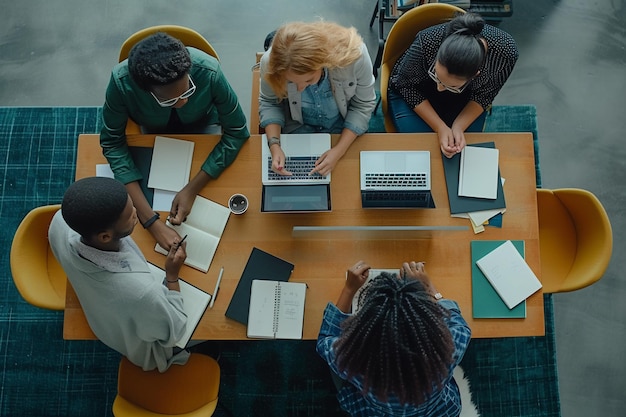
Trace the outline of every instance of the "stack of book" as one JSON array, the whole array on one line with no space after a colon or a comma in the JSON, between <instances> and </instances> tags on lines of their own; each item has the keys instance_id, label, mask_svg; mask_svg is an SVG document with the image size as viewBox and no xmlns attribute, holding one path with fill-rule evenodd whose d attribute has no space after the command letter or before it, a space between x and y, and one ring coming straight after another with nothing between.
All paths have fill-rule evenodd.
<instances>
[{"instance_id":1,"label":"stack of book","mask_svg":"<svg viewBox=\"0 0 626 417\"><path fill-rule=\"evenodd\" d=\"M499 172L499 153L493 141L465 146L461 153L449 158L442 156L451 213L452 217L461 217L469 219L475 234L484 231L484 224L501 225L501 215L505 212L506 207L503 189L503 181Z\"/></svg>"}]
</instances>

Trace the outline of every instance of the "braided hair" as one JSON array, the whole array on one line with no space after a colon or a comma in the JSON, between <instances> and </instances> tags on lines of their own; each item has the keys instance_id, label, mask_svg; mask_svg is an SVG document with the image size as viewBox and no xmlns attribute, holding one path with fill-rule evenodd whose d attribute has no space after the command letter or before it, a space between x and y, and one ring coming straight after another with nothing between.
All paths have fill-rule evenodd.
<instances>
[{"instance_id":1,"label":"braided hair","mask_svg":"<svg viewBox=\"0 0 626 417\"><path fill-rule=\"evenodd\" d=\"M449 73L459 77L468 79L473 78L480 69L485 60L487 51L480 35L485 24L484 20L480 15L473 13L465 13L457 16L447 24L444 40L439 48L436 59L441 65L445 66Z\"/></svg>"},{"instance_id":2,"label":"braided hair","mask_svg":"<svg viewBox=\"0 0 626 417\"><path fill-rule=\"evenodd\" d=\"M451 334L444 320L448 312L435 301L420 281L406 278L400 279L394 274L383 273L372 280L362 292L363 305L358 311L343 322L341 335L334 345L339 370L347 372L349 378L356 376L362 378L364 395L371 391L374 396L384 401L391 395L397 397L402 404L422 404L436 388L441 388L453 360L454 345Z\"/></svg>"},{"instance_id":3,"label":"braided hair","mask_svg":"<svg viewBox=\"0 0 626 417\"><path fill-rule=\"evenodd\" d=\"M129 72L133 80L144 90L148 90L153 86L157 86L170 84L186 76L191 67L191 58L189 52L180 40L161 32L158 32L143 39L133 46L129 54L128 61Z\"/></svg>"}]
</instances>

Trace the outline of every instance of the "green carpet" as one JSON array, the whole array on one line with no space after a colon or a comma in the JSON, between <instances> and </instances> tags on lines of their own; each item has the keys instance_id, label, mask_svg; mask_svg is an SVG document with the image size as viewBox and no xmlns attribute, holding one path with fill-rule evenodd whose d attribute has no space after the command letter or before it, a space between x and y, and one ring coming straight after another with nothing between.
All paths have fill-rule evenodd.
<instances>
[{"instance_id":1,"label":"green carpet","mask_svg":"<svg viewBox=\"0 0 626 417\"><path fill-rule=\"evenodd\" d=\"M4 250L0 258L0 354L2 377L0 393L0 416L110 416L112 402L115 395L119 355L97 341L63 341L62 336L62 313L42 310L29 305L19 295L12 282L9 263L9 250ZM1 244L9 249L15 229L28 211L37 206L60 202L63 193L74 177L77 138L80 133L97 133L100 125L100 110L96 108L20 108L0 107L0 168L3 178L0 188L0 210ZM312 341L245 341L222 343L220 401L215 416L341 416L328 370L316 353ZM555 354L554 326L551 296L545 296L546 337L473 340L462 364L471 383L474 400L483 417L521 416L528 417L560 416ZM534 106L494 107L487 121L488 131L532 131L537 139ZM380 112L372 120L372 127L383 126ZM536 183L540 185L539 169Z\"/></svg>"}]
</instances>

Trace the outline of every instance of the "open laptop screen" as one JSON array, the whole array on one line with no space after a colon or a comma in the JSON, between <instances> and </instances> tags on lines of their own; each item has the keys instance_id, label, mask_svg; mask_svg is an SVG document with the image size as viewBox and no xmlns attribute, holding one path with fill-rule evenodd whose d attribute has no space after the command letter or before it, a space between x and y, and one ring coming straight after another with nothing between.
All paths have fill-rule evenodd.
<instances>
[{"instance_id":1,"label":"open laptop screen","mask_svg":"<svg viewBox=\"0 0 626 417\"><path fill-rule=\"evenodd\" d=\"M263 191L261 211L264 212L322 212L331 210L330 189L329 184L320 184L316 185L278 185L274 186L266 185L263 186Z\"/></svg>"}]
</instances>

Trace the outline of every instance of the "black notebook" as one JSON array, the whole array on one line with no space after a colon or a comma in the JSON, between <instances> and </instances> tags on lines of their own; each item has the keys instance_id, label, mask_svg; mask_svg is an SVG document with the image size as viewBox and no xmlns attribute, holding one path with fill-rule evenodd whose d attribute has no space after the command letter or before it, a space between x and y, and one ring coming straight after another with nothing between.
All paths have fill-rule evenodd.
<instances>
[{"instance_id":1,"label":"black notebook","mask_svg":"<svg viewBox=\"0 0 626 417\"><path fill-rule=\"evenodd\" d=\"M254 247L249 258L225 314L226 316L243 324L247 325L248 321L252 281L256 279L261 280L288 281L295 265Z\"/></svg>"}]
</instances>

